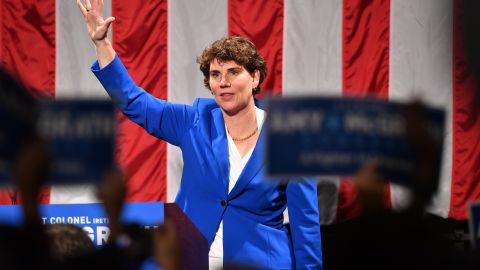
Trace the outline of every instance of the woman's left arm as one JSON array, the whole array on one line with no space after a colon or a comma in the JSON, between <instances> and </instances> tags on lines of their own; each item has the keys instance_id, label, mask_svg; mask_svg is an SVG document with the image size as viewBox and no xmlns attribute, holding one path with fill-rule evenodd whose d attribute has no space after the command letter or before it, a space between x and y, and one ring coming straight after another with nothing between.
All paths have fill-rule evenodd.
<instances>
[{"instance_id":1,"label":"woman's left arm","mask_svg":"<svg viewBox=\"0 0 480 270\"><path fill-rule=\"evenodd\" d=\"M321 244L320 225L317 194L317 185L314 178L309 178L303 177L290 180L287 186L287 197L288 211L294 251L295 259L296 269L323 269L323 264Z\"/></svg>"}]
</instances>

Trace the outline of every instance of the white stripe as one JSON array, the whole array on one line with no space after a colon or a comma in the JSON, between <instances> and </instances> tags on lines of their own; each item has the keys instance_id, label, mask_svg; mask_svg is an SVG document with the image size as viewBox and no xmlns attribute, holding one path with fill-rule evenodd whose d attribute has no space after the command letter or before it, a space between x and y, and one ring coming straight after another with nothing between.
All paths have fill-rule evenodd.
<instances>
[{"instance_id":1,"label":"white stripe","mask_svg":"<svg viewBox=\"0 0 480 270\"><path fill-rule=\"evenodd\" d=\"M292 95L318 95L341 96L342 74L342 43L342 1L334 0L317 1L313 0L304 0L301 4L293 0L285 0L285 7L283 58L283 94L287 96ZM338 181L335 177L319 177L318 197L322 224L329 224L335 221L337 205Z\"/></svg>"},{"instance_id":2,"label":"white stripe","mask_svg":"<svg viewBox=\"0 0 480 270\"><path fill-rule=\"evenodd\" d=\"M390 70L390 80L389 99L396 101L403 101L417 98L429 104L446 109L447 113L443 160L439 190L428 212L447 217L450 205L452 136L452 123L451 119L452 111L452 0L403 0L401 1L391 1L391 23ZM395 210L406 204L405 195L401 188L392 186L392 204Z\"/></svg>"},{"instance_id":3,"label":"white stripe","mask_svg":"<svg viewBox=\"0 0 480 270\"><path fill-rule=\"evenodd\" d=\"M51 188L50 199L50 204L74 204L91 203L95 203L100 202L96 195L98 190L96 186L88 184L80 184L76 185L61 186L57 185Z\"/></svg>"},{"instance_id":4,"label":"white stripe","mask_svg":"<svg viewBox=\"0 0 480 270\"><path fill-rule=\"evenodd\" d=\"M56 1L56 61L55 94L56 98L77 98L81 97L96 98L109 98L101 85L92 73L89 68L96 58L94 46L88 35L83 17L77 7L76 2L72 1ZM111 16L111 0L104 0L104 16L107 17Z\"/></svg>"},{"instance_id":5,"label":"white stripe","mask_svg":"<svg viewBox=\"0 0 480 270\"><path fill-rule=\"evenodd\" d=\"M203 76L195 59L208 44L227 35L227 1L219 0L192 1L188 0L177 0L168 2L168 86L168 100L175 103L191 104L196 97L211 97L210 93L203 85ZM177 193L182 173L183 164L180 150L174 146L168 145L167 150L167 193L168 201L173 201Z\"/></svg>"},{"instance_id":6,"label":"white stripe","mask_svg":"<svg viewBox=\"0 0 480 270\"><path fill-rule=\"evenodd\" d=\"M98 81L91 72L89 68L92 63L96 58L94 47L87 33L84 20L77 7L75 1L56 1L56 55L55 94L56 98L77 98L81 97L96 98L106 98L108 97ZM97 202L96 193L96 188L91 185L77 185L75 186L55 186L51 188L50 203L56 204L71 203L84 203ZM111 0L104 0L104 14L107 18L111 13Z\"/></svg>"},{"instance_id":7,"label":"white stripe","mask_svg":"<svg viewBox=\"0 0 480 270\"><path fill-rule=\"evenodd\" d=\"M301 6L297 1L291 0L285 0L285 7L283 56L283 95L309 94L341 96L342 76L342 2L335 0L327 0L321 1L309 0L302 1Z\"/></svg>"}]
</instances>

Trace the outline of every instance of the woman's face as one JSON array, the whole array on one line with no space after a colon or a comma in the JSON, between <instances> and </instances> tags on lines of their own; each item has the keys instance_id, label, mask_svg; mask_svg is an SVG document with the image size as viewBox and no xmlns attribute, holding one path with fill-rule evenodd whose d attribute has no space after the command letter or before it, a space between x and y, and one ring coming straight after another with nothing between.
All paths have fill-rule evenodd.
<instances>
[{"instance_id":1,"label":"woman's face","mask_svg":"<svg viewBox=\"0 0 480 270\"><path fill-rule=\"evenodd\" d=\"M253 88L257 87L260 75L258 71L257 71L252 75L242 66L233 61L220 62L215 58L210 64L209 84L215 99L220 108L229 115L234 115L251 105L253 105Z\"/></svg>"}]
</instances>

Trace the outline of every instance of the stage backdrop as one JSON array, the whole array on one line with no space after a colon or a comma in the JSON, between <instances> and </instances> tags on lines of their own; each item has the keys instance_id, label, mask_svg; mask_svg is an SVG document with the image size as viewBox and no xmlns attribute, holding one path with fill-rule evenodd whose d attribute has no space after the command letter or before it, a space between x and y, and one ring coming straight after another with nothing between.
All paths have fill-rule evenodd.
<instances>
[{"instance_id":1,"label":"stage backdrop","mask_svg":"<svg viewBox=\"0 0 480 270\"><path fill-rule=\"evenodd\" d=\"M469 73L465 66L458 30L458 7L462 2L455 0L301 0L211 0L193 1L189 0L151 1L109 0L105 2L105 16L116 16L112 31L114 47L136 82L155 96L172 102L191 103L195 97L209 97L210 93L202 85L202 76L195 61L196 56L211 42L227 35L240 35L250 38L258 47L268 62L268 76L263 88L271 93L285 95L311 94L341 96L357 96L372 95L390 100L408 100L416 98L447 110L447 124L439 192L429 208L430 212L443 217L466 219L466 202L480 198L480 185L476 184L480 178L480 120L478 111L473 102L475 95ZM83 20L73 0L0 0L0 62L20 78L33 91L56 99L88 97L108 98L88 68L95 59L94 47L87 35ZM173 201L177 190L182 168L181 155L178 150L152 137L119 114L116 155L119 162L128 172L128 201ZM319 197L323 224L344 220L360 214L352 184L344 179L319 177ZM45 191L41 201L48 203L83 203L96 201L90 186L54 187ZM386 186L388 196L385 202L388 207L401 208L408 199L408 193L396 186ZM2 199L3 203L11 203L7 192Z\"/></svg>"}]
</instances>

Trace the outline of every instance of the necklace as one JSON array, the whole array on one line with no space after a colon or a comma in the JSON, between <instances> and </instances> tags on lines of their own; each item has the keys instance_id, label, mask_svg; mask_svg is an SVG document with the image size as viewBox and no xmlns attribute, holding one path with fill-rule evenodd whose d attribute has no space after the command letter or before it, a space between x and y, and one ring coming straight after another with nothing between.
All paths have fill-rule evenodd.
<instances>
[{"instance_id":1,"label":"necklace","mask_svg":"<svg viewBox=\"0 0 480 270\"><path fill-rule=\"evenodd\" d=\"M235 141L244 141L250 138L256 134L258 130L258 125L253 132L245 137L241 138L233 138L233 137L232 135L232 140Z\"/></svg>"}]
</instances>

